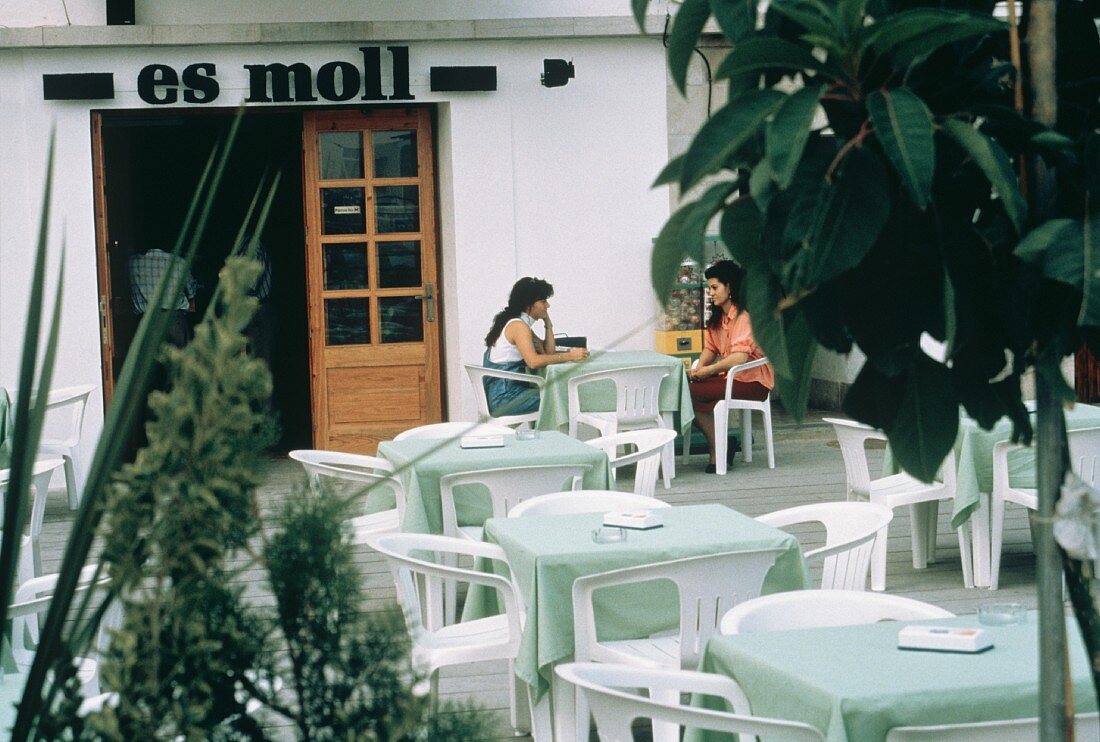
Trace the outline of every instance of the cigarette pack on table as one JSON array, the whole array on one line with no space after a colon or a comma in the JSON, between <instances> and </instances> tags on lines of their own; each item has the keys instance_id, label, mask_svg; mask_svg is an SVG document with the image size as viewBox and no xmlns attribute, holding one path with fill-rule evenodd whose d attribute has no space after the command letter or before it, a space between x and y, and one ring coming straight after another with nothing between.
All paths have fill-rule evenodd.
<instances>
[{"instance_id":1,"label":"cigarette pack on table","mask_svg":"<svg viewBox=\"0 0 1100 742\"><path fill-rule=\"evenodd\" d=\"M460 448L475 448L504 447L504 440L502 435L471 435L469 436L464 436L460 438Z\"/></svg>"},{"instance_id":2,"label":"cigarette pack on table","mask_svg":"<svg viewBox=\"0 0 1100 742\"><path fill-rule=\"evenodd\" d=\"M992 640L988 633L978 628L930 626L907 626L900 630L898 636L898 648L948 652L977 653L993 647Z\"/></svg>"},{"instance_id":3,"label":"cigarette pack on table","mask_svg":"<svg viewBox=\"0 0 1100 742\"><path fill-rule=\"evenodd\" d=\"M603 526L636 529L642 530L659 527L663 525L662 519L658 511L646 510L629 512L609 512L604 514Z\"/></svg>"}]
</instances>

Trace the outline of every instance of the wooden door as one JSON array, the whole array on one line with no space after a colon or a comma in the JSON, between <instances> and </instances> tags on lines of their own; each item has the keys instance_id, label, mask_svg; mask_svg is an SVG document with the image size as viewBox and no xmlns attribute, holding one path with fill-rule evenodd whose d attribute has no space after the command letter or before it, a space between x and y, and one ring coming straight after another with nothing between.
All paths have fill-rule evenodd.
<instances>
[{"instance_id":1,"label":"wooden door","mask_svg":"<svg viewBox=\"0 0 1100 742\"><path fill-rule=\"evenodd\" d=\"M121 303L125 302L125 309L130 310L128 297L116 297L112 290L112 276L126 267L119 264L121 250L108 251L109 233L107 219L104 151L102 115L94 111L92 115L93 199L96 237L98 308L101 348L103 400L105 405L112 398L116 366L120 371L123 359L116 357L117 348L114 338L115 317Z\"/></svg>"},{"instance_id":2,"label":"wooden door","mask_svg":"<svg viewBox=\"0 0 1100 742\"><path fill-rule=\"evenodd\" d=\"M331 450L373 453L378 443L407 428L441 420L441 386L434 181L429 110L410 108L305 113L303 138L307 289L309 318L314 446Z\"/></svg>"}]
</instances>

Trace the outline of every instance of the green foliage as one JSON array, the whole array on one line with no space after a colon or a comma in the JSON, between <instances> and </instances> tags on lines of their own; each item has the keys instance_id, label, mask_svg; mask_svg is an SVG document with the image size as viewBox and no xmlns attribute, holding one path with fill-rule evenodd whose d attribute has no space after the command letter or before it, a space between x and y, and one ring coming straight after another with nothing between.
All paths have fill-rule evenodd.
<instances>
[{"instance_id":1,"label":"green foliage","mask_svg":"<svg viewBox=\"0 0 1100 742\"><path fill-rule=\"evenodd\" d=\"M716 74L731 81L731 101L702 127L682 158L670 163L657 183L678 181L682 193L713 176L741 183L738 189L709 190L677 211L663 229L654 249L654 285L663 297L680 258L701 253L700 221L719 212L724 243L748 272L746 302L758 340L775 367L779 395L798 417L805 409L812 360L819 345L842 353L857 347L868 357L844 404L848 414L886 430L902 466L928 481L955 440L960 404L986 426L1006 414L1015 421L1017 438L1031 439L1031 426L1020 399L1019 376L1031 365L1052 376L1058 360L1084 339L1100 339L1100 277L1095 277L1100 229L1096 208L1083 209L1079 196L1100 170L1086 153L1087 129L1051 131L1016 113L1012 106L1013 70L1007 60L1006 24L992 17L992 4L970 13L928 2L841 0L774 0L757 26L758 4L712 2L712 12L733 47ZM1029 214L1011 157L1038 155L1067 169L1055 214ZM674 77L682 80L689 60L687 31L703 26L702 3L692 3L669 55ZM931 360L918 347L923 332L948 344L947 363ZM1093 32L1088 59L1100 47ZM643 14L647 3L634 2L635 13Z\"/></svg>"}]
</instances>

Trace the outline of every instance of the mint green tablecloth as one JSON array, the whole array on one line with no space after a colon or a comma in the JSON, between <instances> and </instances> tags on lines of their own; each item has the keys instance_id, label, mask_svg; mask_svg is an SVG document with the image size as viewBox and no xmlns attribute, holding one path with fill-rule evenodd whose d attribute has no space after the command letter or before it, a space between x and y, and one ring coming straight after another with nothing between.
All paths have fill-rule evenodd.
<instances>
[{"instance_id":1,"label":"mint green tablecloth","mask_svg":"<svg viewBox=\"0 0 1100 742\"><path fill-rule=\"evenodd\" d=\"M979 504L979 494L992 491L992 453L995 443L1011 439L1012 423L1008 418L1001 418L990 431L982 429L977 422L961 412L955 449L957 460L957 491L953 506L952 526L956 528L967 522ZM1025 488L1035 487L1035 468L1033 451L1020 451L1009 456L1010 480L1014 486ZM1066 426L1069 430L1100 426L1100 407L1083 404L1065 410ZM898 467L887 447L884 463L884 472L888 474L897 473Z\"/></svg>"},{"instance_id":2,"label":"mint green tablecloth","mask_svg":"<svg viewBox=\"0 0 1100 742\"><path fill-rule=\"evenodd\" d=\"M538 516L488 520L485 524L485 539L502 545L527 608L527 619L516 665L516 674L540 696L549 686L553 664L571 657L574 651L572 585L577 577L610 570L679 558L741 550L779 548L784 550L769 573L764 586L765 593L809 587L810 578L797 541L793 537L719 504L662 508L663 527L646 531L631 531L624 543L594 544L590 533L602 523L602 514ZM600 636L604 639L640 637L678 625L677 599L671 583L648 583L637 588L604 591L605 600L598 602ZM471 588L463 616L465 621L497 613L496 592Z\"/></svg>"},{"instance_id":3,"label":"mint green tablecloth","mask_svg":"<svg viewBox=\"0 0 1100 742\"><path fill-rule=\"evenodd\" d=\"M547 382L542 392L537 427L543 430L557 430L569 423L567 387L569 378L587 373L647 365L667 365L671 374L662 381L658 403L660 412L679 413L681 431L689 429L694 417L686 371L681 359L652 351L594 351L586 361L555 364L545 367L544 374ZM615 409L614 385L608 382L588 385L581 388L581 405L587 411L611 411Z\"/></svg>"},{"instance_id":4,"label":"mint green tablecloth","mask_svg":"<svg viewBox=\"0 0 1100 742\"><path fill-rule=\"evenodd\" d=\"M601 450L557 432L547 431L534 440L516 440L514 436L504 436L504 446L496 448L462 449L458 440L420 440L386 441L379 444L377 455L393 463L406 494L406 510L402 527L405 531L423 533L443 533L439 482L442 477L452 473L522 465L589 464L591 468L583 481L584 489L607 489L610 482L610 470L606 454ZM460 525L480 525L492 512L487 498L465 501L456 496ZM392 492L370 492L367 512L394 507Z\"/></svg>"},{"instance_id":5,"label":"mint green tablecloth","mask_svg":"<svg viewBox=\"0 0 1100 742\"><path fill-rule=\"evenodd\" d=\"M992 635L994 648L976 655L898 650L895 643L902 623L886 622L872 625L768 632L711 638L701 661L701 670L733 677L744 689L754 714L809 723L821 730L831 742L875 742L883 740L889 729L898 726L945 724L1032 717L1038 714L1037 613L1031 612L1025 625L981 627ZM1084 646L1075 622L1069 621L1070 662L1078 712L1096 710ZM979 626L975 615L914 623ZM684 742L730 739L730 735L690 731Z\"/></svg>"},{"instance_id":6,"label":"mint green tablecloth","mask_svg":"<svg viewBox=\"0 0 1100 742\"><path fill-rule=\"evenodd\" d=\"M16 705L21 699L27 677L26 673L6 669L0 682L0 735L10 735L10 731L14 724L17 713ZM5 651L10 653L10 649Z\"/></svg>"}]
</instances>

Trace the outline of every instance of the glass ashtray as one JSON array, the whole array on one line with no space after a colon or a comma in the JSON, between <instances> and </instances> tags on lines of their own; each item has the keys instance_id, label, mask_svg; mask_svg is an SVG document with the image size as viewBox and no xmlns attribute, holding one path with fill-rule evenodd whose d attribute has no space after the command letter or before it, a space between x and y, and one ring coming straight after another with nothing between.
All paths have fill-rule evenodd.
<instances>
[{"instance_id":1,"label":"glass ashtray","mask_svg":"<svg viewBox=\"0 0 1100 742\"><path fill-rule=\"evenodd\" d=\"M594 543L615 543L627 540L627 530L623 528L615 527L602 526L592 531L592 539Z\"/></svg>"},{"instance_id":2,"label":"glass ashtray","mask_svg":"<svg viewBox=\"0 0 1100 742\"><path fill-rule=\"evenodd\" d=\"M515 432L515 440L537 440L540 436L540 431L537 429L520 429Z\"/></svg>"},{"instance_id":3,"label":"glass ashtray","mask_svg":"<svg viewBox=\"0 0 1100 742\"><path fill-rule=\"evenodd\" d=\"M1027 611L1023 605L1018 603L991 603L978 606L978 619L981 624L991 626L1000 626L1024 623L1027 619Z\"/></svg>"}]
</instances>

